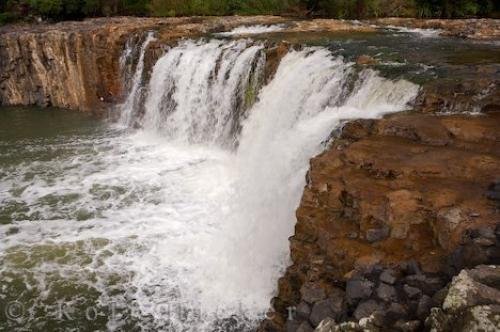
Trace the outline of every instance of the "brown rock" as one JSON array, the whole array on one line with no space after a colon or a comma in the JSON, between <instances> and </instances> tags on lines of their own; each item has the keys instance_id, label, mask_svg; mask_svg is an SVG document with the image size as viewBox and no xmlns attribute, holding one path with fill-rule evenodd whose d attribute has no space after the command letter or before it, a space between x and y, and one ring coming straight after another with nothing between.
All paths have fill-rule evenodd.
<instances>
[{"instance_id":1,"label":"brown rock","mask_svg":"<svg viewBox=\"0 0 500 332\"><path fill-rule=\"evenodd\" d=\"M362 55L358 57L356 63L359 65L371 65L378 64L378 61L372 57L367 55Z\"/></svg>"}]
</instances>

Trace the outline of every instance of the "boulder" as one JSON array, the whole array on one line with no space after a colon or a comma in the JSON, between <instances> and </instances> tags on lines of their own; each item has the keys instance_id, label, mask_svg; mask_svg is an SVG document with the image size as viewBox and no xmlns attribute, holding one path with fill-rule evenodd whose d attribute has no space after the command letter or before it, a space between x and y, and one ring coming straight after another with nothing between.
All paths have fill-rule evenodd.
<instances>
[{"instance_id":1,"label":"boulder","mask_svg":"<svg viewBox=\"0 0 500 332\"><path fill-rule=\"evenodd\" d=\"M301 323L297 329L296 332L312 332L314 331L313 327L307 322L305 321Z\"/></svg>"},{"instance_id":2,"label":"boulder","mask_svg":"<svg viewBox=\"0 0 500 332\"><path fill-rule=\"evenodd\" d=\"M374 300L370 299L362 302L358 305L353 315L355 319L360 320L363 318L371 316L373 313L377 311L382 312L384 311L384 305Z\"/></svg>"},{"instance_id":3,"label":"boulder","mask_svg":"<svg viewBox=\"0 0 500 332\"><path fill-rule=\"evenodd\" d=\"M370 281L363 278L357 278L347 281L346 286L346 300L349 305L355 305L361 300L370 297L373 291L374 283Z\"/></svg>"},{"instance_id":4,"label":"boulder","mask_svg":"<svg viewBox=\"0 0 500 332\"><path fill-rule=\"evenodd\" d=\"M396 272L392 269L387 269L382 272L379 278L380 280L381 281L387 284L394 285L397 280L397 276Z\"/></svg>"},{"instance_id":5,"label":"boulder","mask_svg":"<svg viewBox=\"0 0 500 332\"><path fill-rule=\"evenodd\" d=\"M311 309L309 305L305 302L303 301L302 300L296 308L296 315L298 319L303 320L308 320L311 313Z\"/></svg>"},{"instance_id":6,"label":"boulder","mask_svg":"<svg viewBox=\"0 0 500 332\"><path fill-rule=\"evenodd\" d=\"M500 304L500 290L486 285L476 281L473 278L474 273L472 273L467 270L462 270L458 276L454 277L447 295L443 304L443 309L447 311L447 312L456 313L465 309L466 308L478 305Z\"/></svg>"},{"instance_id":7,"label":"boulder","mask_svg":"<svg viewBox=\"0 0 500 332\"><path fill-rule=\"evenodd\" d=\"M326 298L326 291L319 284L310 282L307 282L302 286L300 290L301 298L306 302L310 304L312 304L318 301L322 300Z\"/></svg>"},{"instance_id":8,"label":"boulder","mask_svg":"<svg viewBox=\"0 0 500 332\"><path fill-rule=\"evenodd\" d=\"M409 299L415 299L420 297L422 293L422 292L419 288L408 286L410 285L405 285L404 284L403 289L406 295Z\"/></svg>"},{"instance_id":9,"label":"boulder","mask_svg":"<svg viewBox=\"0 0 500 332\"><path fill-rule=\"evenodd\" d=\"M391 302L397 300L397 294L396 289L392 286L382 283L378 286L378 287L376 291L377 296L382 300L386 302Z\"/></svg>"},{"instance_id":10,"label":"boulder","mask_svg":"<svg viewBox=\"0 0 500 332\"><path fill-rule=\"evenodd\" d=\"M309 320L315 327L322 321L327 318L331 318L336 321L340 321L344 317L346 313L346 308L344 298L341 296L331 296L326 300L316 302L312 308Z\"/></svg>"}]
</instances>

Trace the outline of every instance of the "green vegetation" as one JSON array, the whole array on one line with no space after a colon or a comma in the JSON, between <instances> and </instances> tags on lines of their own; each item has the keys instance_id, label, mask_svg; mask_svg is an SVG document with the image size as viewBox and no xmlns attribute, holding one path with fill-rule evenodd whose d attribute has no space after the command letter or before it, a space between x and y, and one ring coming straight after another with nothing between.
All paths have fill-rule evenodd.
<instances>
[{"instance_id":1,"label":"green vegetation","mask_svg":"<svg viewBox=\"0 0 500 332\"><path fill-rule=\"evenodd\" d=\"M338 18L363 18L392 16L415 17L436 17L445 18L483 16L490 16L497 17L500 10L500 1L490 0L0 0L0 25L22 18L28 20L37 17L52 20L78 19L88 17L124 15L147 16L182 16L205 15L232 15L279 14L304 16L309 15Z\"/></svg>"}]
</instances>

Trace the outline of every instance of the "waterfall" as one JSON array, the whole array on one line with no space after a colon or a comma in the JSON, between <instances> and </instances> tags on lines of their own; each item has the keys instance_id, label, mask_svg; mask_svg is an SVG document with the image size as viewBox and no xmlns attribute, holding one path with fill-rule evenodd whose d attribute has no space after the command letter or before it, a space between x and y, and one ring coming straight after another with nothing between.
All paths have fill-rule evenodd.
<instances>
[{"instance_id":1,"label":"waterfall","mask_svg":"<svg viewBox=\"0 0 500 332\"><path fill-rule=\"evenodd\" d=\"M51 320L45 327L42 322L48 318L61 299L78 309L95 307L104 313L114 311L115 315L100 315L97 321L79 320L99 330L190 331L253 331L269 307L270 300L276 292L277 281L289 263L289 237L294 233L295 212L302 194L310 158L324 149L324 142L344 120L359 118L376 118L386 113L404 110L417 94L418 86L404 80L388 80L372 69L362 69L324 48L305 48L289 51L281 60L272 79L264 86L264 73L269 74L273 59L266 59L266 44L249 40L217 40L181 41L160 58L147 76L144 69L144 56L154 36L149 33L141 43L131 43L130 53L124 52L125 63L136 63L127 99L121 107L121 124L138 130L118 130L105 124L99 129L92 122L79 136L68 130L68 134L38 141L24 156L26 162L8 166L10 170L0 180L0 201L23 208L14 214L16 231L12 231L12 224L0 225L0 276L16 301L20 294L35 294L25 311L39 316L23 328L33 330L65 328L68 321ZM42 150L54 157L33 159L33 149ZM19 152L6 146L13 156Z\"/></svg>"},{"instance_id":2,"label":"waterfall","mask_svg":"<svg viewBox=\"0 0 500 332\"><path fill-rule=\"evenodd\" d=\"M141 89L144 67L144 58L148 45L155 40L154 33L149 31L140 49L139 57L133 77L130 91L126 100L120 107L120 118L119 123L125 126L129 126L133 123L136 112L139 106ZM120 64L123 66L132 53L132 47L128 42L120 60Z\"/></svg>"},{"instance_id":3,"label":"waterfall","mask_svg":"<svg viewBox=\"0 0 500 332\"><path fill-rule=\"evenodd\" d=\"M206 221L211 231L193 241L197 252L182 255L188 270L176 284L185 299L193 299L210 313L211 308L223 309L224 315L230 315L244 308L243 316L252 320L265 311L276 288L276 283L288 263L288 237L293 234L295 211L302 195L309 159L324 148L322 143L344 120L360 118L375 118L387 113L405 110L418 93L418 86L405 80L388 80L372 69L356 70L355 65L323 48L305 48L299 51L292 50L281 60L274 78L268 85L261 88L254 104L244 103L249 89L256 89L255 78L261 76L265 63L264 46L247 40L229 41L212 40L208 41L185 41L173 48L156 63L149 83L141 132L156 135L167 142L190 149L200 145L219 161L214 164L223 165L223 170L212 171L204 181L214 189L206 199L215 205ZM178 250L169 244L161 250L163 256L177 259L170 252ZM151 306L150 300L141 295L143 311Z\"/></svg>"},{"instance_id":4,"label":"waterfall","mask_svg":"<svg viewBox=\"0 0 500 332\"><path fill-rule=\"evenodd\" d=\"M234 143L244 111L249 104L249 95L253 94L256 87L256 81L262 73L263 46L247 40L228 42L214 40L207 42L199 42L187 41L174 48L159 60L154 67L145 106L146 111L143 123L145 129L157 131L171 139L192 143L213 143L221 145Z\"/></svg>"}]
</instances>

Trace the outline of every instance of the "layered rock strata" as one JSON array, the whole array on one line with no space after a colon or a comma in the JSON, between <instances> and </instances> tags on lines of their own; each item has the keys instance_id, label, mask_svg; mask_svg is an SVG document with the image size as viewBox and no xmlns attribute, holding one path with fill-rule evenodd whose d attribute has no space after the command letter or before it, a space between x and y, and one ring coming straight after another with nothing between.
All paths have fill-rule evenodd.
<instances>
[{"instance_id":1,"label":"layered rock strata","mask_svg":"<svg viewBox=\"0 0 500 332\"><path fill-rule=\"evenodd\" d=\"M297 212L297 223L294 236L290 239L292 264L279 282L279 294L272 303L275 310L260 329L268 331L311 331L326 319L331 319L330 324L348 322L368 324L366 319L377 313L369 323L381 330L414 331L423 329L431 308L443 306L443 289L460 270L483 264L500 264L499 176L500 172L500 112L475 116L442 116L413 113L393 115L381 120L354 121L345 125L340 135L325 152L312 160L302 201Z\"/></svg>"}]
</instances>

